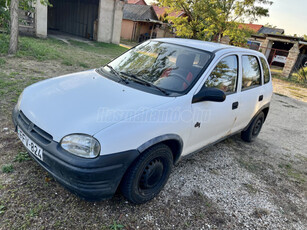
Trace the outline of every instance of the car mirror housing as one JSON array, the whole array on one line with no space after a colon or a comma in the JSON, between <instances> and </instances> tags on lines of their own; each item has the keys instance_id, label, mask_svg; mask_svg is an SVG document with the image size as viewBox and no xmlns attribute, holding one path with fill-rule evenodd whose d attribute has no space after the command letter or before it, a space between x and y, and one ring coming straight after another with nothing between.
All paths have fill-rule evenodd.
<instances>
[{"instance_id":1,"label":"car mirror housing","mask_svg":"<svg viewBox=\"0 0 307 230\"><path fill-rule=\"evenodd\" d=\"M206 101L218 102L222 102L225 101L226 97L226 95L222 90L215 88L203 88L195 95L194 96L192 100L192 103L196 103Z\"/></svg>"}]
</instances>

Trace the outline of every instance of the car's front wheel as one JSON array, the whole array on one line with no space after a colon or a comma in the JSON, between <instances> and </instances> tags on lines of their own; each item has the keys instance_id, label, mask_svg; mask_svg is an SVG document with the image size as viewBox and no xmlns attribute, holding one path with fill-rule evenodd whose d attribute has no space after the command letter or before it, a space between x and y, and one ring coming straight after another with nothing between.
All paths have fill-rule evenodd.
<instances>
[{"instance_id":1,"label":"car's front wheel","mask_svg":"<svg viewBox=\"0 0 307 230\"><path fill-rule=\"evenodd\" d=\"M150 148L140 155L134 163L130 166L122 180L120 187L122 193L126 199L133 203L137 204L141 204L146 202L154 198L162 189L166 183L170 175L173 164L173 156L171 151L169 147L163 144L159 144Z\"/></svg>"},{"instance_id":2,"label":"car's front wheel","mask_svg":"<svg viewBox=\"0 0 307 230\"><path fill-rule=\"evenodd\" d=\"M262 126L264 122L265 117L263 112L262 112L258 114L253 121L246 130L241 132L241 137L244 141L249 142L250 142L254 141L257 136L258 136L261 130Z\"/></svg>"}]
</instances>

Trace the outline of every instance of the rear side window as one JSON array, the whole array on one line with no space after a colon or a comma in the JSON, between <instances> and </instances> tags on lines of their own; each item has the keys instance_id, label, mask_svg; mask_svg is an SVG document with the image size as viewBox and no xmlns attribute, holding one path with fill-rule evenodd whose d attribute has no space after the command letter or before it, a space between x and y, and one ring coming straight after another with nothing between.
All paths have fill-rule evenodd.
<instances>
[{"instance_id":1,"label":"rear side window","mask_svg":"<svg viewBox=\"0 0 307 230\"><path fill-rule=\"evenodd\" d=\"M270 82L270 75L269 68L265 59L261 57L260 59L262 64L263 70L264 79L264 83L266 83Z\"/></svg>"},{"instance_id":2,"label":"rear side window","mask_svg":"<svg viewBox=\"0 0 307 230\"><path fill-rule=\"evenodd\" d=\"M223 91L228 94L236 92L237 81L238 77L238 60L237 56L233 55L224 58L219 62L206 81L204 86L206 87L217 88Z\"/></svg>"},{"instance_id":3,"label":"rear side window","mask_svg":"<svg viewBox=\"0 0 307 230\"><path fill-rule=\"evenodd\" d=\"M261 75L260 66L257 58L254 56L244 55L246 56L242 56L242 66L243 70L242 83L242 89L246 89L255 87L261 85Z\"/></svg>"}]
</instances>

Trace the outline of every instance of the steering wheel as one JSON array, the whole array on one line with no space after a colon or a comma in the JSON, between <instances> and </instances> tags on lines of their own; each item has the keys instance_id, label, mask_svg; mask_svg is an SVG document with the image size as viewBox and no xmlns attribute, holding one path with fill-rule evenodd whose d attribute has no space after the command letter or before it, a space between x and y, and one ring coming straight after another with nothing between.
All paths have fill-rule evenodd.
<instances>
[{"instance_id":1,"label":"steering wheel","mask_svg":"<svg viewBox=\"0 0 307 230\"><path fill-rule=\"evenodd\" d=\"M177 73L172 73L167 77L175 77L179 78L183 81L188 85L190 85L190 82L189 82L181 75Z\"/></svg>"}]
</instances>

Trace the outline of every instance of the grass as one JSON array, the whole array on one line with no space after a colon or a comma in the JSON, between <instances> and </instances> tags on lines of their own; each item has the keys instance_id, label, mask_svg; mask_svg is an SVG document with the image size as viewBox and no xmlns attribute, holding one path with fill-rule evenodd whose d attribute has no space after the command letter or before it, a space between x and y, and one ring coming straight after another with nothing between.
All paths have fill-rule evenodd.
<instances>
[{"instance_id":1,"label":"grass","mask_svg":"<svg viewBox=\"0 0 307 230\"><path fill-rule=\"evenodd\" d=\"M294 96L295 96L299 98L304 98L307 96L303 94L301 94L296 91L291 90L291 94Z\"/></svg>"},{"instance_id":2,"label":"grass","mask_svg":"<svg viewBox=\"0 0 307 230\"><path fill-rule=\"evenodd\" d=\"M257 189L251 184L244 183L243 185L250 194L256 194L258 191L258 189Z\"/></svg>"},{"instance_id":3,"label":"grass","mask_svg":"<svg viewBox=\"0 0 307 230\"><path fill-rule=\"evenodd\" d=\"M80 66L84 68L93 68L104 65L112 59L126 51L128 49L114 44L110 44L97 42L83 42L70 40L69 42L70 44L51 38L45 39L41 39L29 37L20 37L19 42L19 49L17 53L17 57L25 57L33 59L39 61L47 61L54 60L58 61L64 65L69 66ZM0 34L0 55L6 55L8 50L8 35ZM5 64L5 60L0 59L0 66Z\"/></svg>"},{"instance_id":4,"label":"grass","mask_svg":"<svg viewBox=\"0 0 307 230\"><path fill-rule=\"evenodd\" d=\"M239 164L242 168L244 168L253 173L255 173L262 169L262 167L261 163L252 162L251 160L249 161L245 161L245 160L241 158L237 158L237 160Z\"/></svg>"},{"instance_id":5,"label":"grass","mask_svg":"<svg viewBox=\"0 0 307 230\"><path fill-rule=\"evenodd\" d=\"M4 213L6 208L5 207L4 205L0 205L0 215Z\"/></svg>"},{"instance_id":6,"label":"grass","mask_svg":"<svg viewBox=\"0 0 307 230\"><path fill-rule=\"evenodd\" d=\"M6 64L6 60L4 58L0 58L0 67L5 65Z\"/></svg>"},{"instance_id":7,"label":"grass","mask_svg":"<svg viewBox=\"0 0 307 230\"><path fill-rule=\"evenodd\" d=\"M103 43L97 42L93 42L89 44L87 43L73 40L69 40L69 42L72 46L77 47L85 51L96 53L103 55L113 55L118 56L127 50L126 48L113 44Z\"/></svg>"},{"instance_id":8,"label":"grass","mask_svg":"<svg viewBox=\"0 0 307 230\"><path fill-rule=\"evenodd\" d=\"M14 160L14 162L18 162L20 163L22 162L31 160L30 155L29 157L28 153L24 152L19 152L16 156Z\"/></svg>"},{"instance_id":9,"label":"grass","mask_svg":"<svg viewBox=\"0 0 307 230\"><path fill-rule=\"evenodd\" d=\"M125 225L120 224L115 221L113 221L113 224L109 226L109 229L112 230L119 230L125 227L123 226Z\"/></svg>"},{"instance_id":10,"label":"grass","mask_svg":"<svg viewBox=\"0 0 307 230\"><path fill-rule=\"evenodd\" d=\"M14 169L12 164L7 164L9 165L3 165L2 168L2 172L5 173L11 173L15 170Z\"/></svg>"},{"instance_id":11,"label":"grass","mask_svg":"<svg viewBox=\"0 0 307 230\"><path fill-rule=\"evenodd\" d=\"M8 35L0 34L0 96L2 109L5 113L12 109L13 104L17 102L19 96L25 87L43 79L42 77L33 76L34 72L36 75L45 76L45 68L35 66L29 66L23 60L32 60L38 62L45 62L52 66L54 65L49 62L54 62L61 65L53 76L61 75L61 67L67 68L71 67L74 72L96 68L105 64L127 50L127 49L117 45L95 42L88 43L75 41L70 41L70 44L54 39L40 39L29 37L19 37L19 49L16 57L6 58L8 47L9 38ZM21 63L20 67L15 64L13 69L11 64L16 60L17 63ZM45 66L43 64L39 66Z\"/></svg>"},{"instance_id":12,"label":"grass","mask_svg":"<svg viewBox=\"0 0 307 230\"><path fill-rule=\"evenodd\" d=\"M41 78L30 77L32 78L26 78L25 80L25 76L17 72L11 72L9 75L5 73L1 72L0 73L0 98L5 97L7 103L13 104L17 102L18 97L21 93L25 87L38 81Z\"/></svg>"},{"instance_id":13,"label":"grass","mask_svg":"<svg viewBox=\"0 0 307 230\"><path fill-rule=\"evenodd\" d=\"M307 88L307 83L304 83L299 81L294 77L284 78L286 77L281 77L280 75L272 73L272 77L286 82L292 83L300 87Z\"/></svg>"},{"instance_id":14,"label":"grass","mask_svg":"<svg viewBox=\"0 0 307 230\"><path fill-rule=\"evenodd\" d=\"M278 167L282 169L286 172L286 176L291 179L295 181L296 182L300 183L304 183L306 180L306 179L303 173L299 172L298 170L294 169L290 163L286 163L288 164L279 164Z\"/></svg>"}]
</instances>

